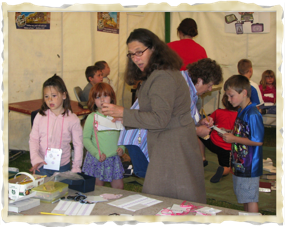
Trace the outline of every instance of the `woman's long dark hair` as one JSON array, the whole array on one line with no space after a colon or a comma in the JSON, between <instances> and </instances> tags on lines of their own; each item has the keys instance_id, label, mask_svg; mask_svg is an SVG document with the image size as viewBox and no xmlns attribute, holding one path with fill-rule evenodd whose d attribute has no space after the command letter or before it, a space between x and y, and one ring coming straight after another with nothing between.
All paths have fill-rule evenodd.
<instances>
[{"instance_id":1,"label":"woman's long dark hair","mask_svg":"<svg viewBox=\"0 0 285 227\"><path fill-rule=\"evenodd\" d=\"M142 80L146 80L151 73L156 69L160 70L164 70L168 69L173 70L179 70L183 64L182 60L177 53L168 47L166 43L159 39L159 37L152 32L146 29L141 28L133 30L129 36L126 42L128 44L134 41L138 41L153 51L148 62L148 65L145 67L143 72L139 69L135 63L129 57L125 75L125 80L127 84L131 85L135 84L135 81Z\"/></svg>"},{"instance_id":2,"label":"woman's long dark hair","mask_svg":"<svg viewBox=\"0 0 285 227\"><path fill-rule=\"evenodd\" d=\"M51 86L55 88L56 90L62 94L64 94L65 92L66 97L67 98L63 100L63 105L64 111L62 115L68 114L68 110L72 111L70 102L70 98L66 87L64 82L61 77L60 77L55 74L53 76L44 82L42 90L43 90L42 94L45 88L49 86ZM45 112L49 108L46 104L44 100L44 95L43 93L42 96L42 105L39 111L40 114L44 116L46 115Z\"/></svg>"}]
</instances>

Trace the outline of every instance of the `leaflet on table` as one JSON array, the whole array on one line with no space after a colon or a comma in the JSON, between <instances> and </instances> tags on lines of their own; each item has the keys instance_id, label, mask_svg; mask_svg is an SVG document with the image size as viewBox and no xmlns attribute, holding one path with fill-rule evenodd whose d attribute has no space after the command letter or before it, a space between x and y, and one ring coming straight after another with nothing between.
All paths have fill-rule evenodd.
<instances>
[{"instance_id":1,"label":"leaflet on table","mask_svg":"<svg viewBox=\"0 0 285 227\"><path fill-rule=\"evenodd\" d=\"M136 194L136 195L127 196L127 197L120 199L117 200L107 204L114 206L128 210L132 211L136 211L147 207L163 202L162 201L154 199L140 195Z\"/></svg>"},{"instance_id":2,"label":"leaflet on table","mask_svg":"<svg viewBox=\"0 0 285 227\"><path fill-rule=\"evenodd\" d=\"M109 130L123 130L124 128L124 127L121 122L121 121L112 122L113 117L107 116L106 118L101 116L97 114L95 114L95 119L98 123L98 128L97 126L98 131Z\"/></svg>"},{"instance_id":3,"label":"leaflet on table","mask_svg":"<svg viewBox=\"0 0 285 227\"><path fill-rule=\"evenodd\" d=\"M79 202L70 201L64 200L60 200L56 207L54 209L51 213L57 214L74 215L83 215L85 216L90 215L96 203L90 204L83 204Z\"/></svg>"}]
</instances>

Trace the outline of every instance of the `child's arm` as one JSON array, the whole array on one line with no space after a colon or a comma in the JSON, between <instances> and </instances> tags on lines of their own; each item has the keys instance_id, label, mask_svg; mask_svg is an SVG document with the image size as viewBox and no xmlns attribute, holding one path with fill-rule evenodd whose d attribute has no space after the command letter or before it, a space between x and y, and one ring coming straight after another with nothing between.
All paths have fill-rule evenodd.
<instances>
[{"instance_id":1,"label":"child's arm","mask_svg":"<svg viewBox=\"0 0 285 227\"><path fill-rule=\"evenodd\" d=\"M72 140L73 145L74 149L74 160L73 160L71 172L81 172L82 161L83 157L83 144L82 127L80 121L78 117L76 117L74 123L71 128Z\"/></svg>"},{"instance_id":2,"label":"child's arm","mask_svg":"<svg viewBox=\"0 0 285 227\"><path fill-rule=\"evenodd\" d=\"M32 168L29 170L34 173L36 169L37 171L42 165L46 164L44 160L44 158L43 154L40 154L40 129L40 125L43 127L42 125L47 125L43 123L43 117L39 114L37 114L34 120L32 129L30 134L29 143L30 156ZM44 141L44 139L42 139L43 144L46 140L46 137ZM41 120L41 125L40 123Z\"/></svg>"},{"instance_id":3,"label":"child's arm","mask_svg":"<svg viewBox=\"0 0 285 227\"><path fill-rule=\"evenodd\" d=\"M234 134L228 133L224 133L223 136L223 140L228 143L237 143L246 145L251 146L262 146L263 144L263 142L255 142L247 138L243 137L239 137L232 135Z\"/></svg>"},{"instance_id":4,"label":"child's arm","mask_svg":"<svg viewBox=\"0 0 285 227\"><path fill-rule=\"evenodd\" d=\"M93 126L94 120L94 113L91 113L87 118L85 124L84 123L83 136L83 142L84 146L91 155L95 157L99 160L100 160L99 154L96 142L96 139L94 144L93 145L92 138L94 134L94 130Z\"/></svg>"}]
</instances>

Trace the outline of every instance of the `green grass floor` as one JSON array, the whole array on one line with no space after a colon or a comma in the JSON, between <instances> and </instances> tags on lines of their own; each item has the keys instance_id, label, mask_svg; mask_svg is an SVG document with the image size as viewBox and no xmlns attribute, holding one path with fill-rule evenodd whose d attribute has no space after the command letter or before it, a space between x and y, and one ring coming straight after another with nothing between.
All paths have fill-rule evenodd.
<instances>
[{"instance_id":1,"label":"green grass floor","mask_svg":"<svg viewBox=\"0 0 285 227\"><path fill-rule=\"evenodd\" d=\"M206 150L206 155L209 165L205 167L205 181L207 197L207 204L217 206L233 209L239 210L243 210L243 206L237 203L232 187L232 181L230 175L223 177L219 183L214 184L209 181L214 174L218 166L217 157L211 152ZM272 159L275 167L276 165L276 128L265 128L264 150L266 155L262 158L266 159L268 157ZM276 192L272 191L271 193L260 193L259 211L264 215L276 215ZM25 153L15 160L9 163L9 167L15 167L19 169L19 171L28 172L31 167L30 160L29 152L25 152ZM142 190L143 179L133 176L124 178L124 189L140 193ZM106 183L105 187L106 186L110 187L110 183Z\"/></svg>"}]
</instances>

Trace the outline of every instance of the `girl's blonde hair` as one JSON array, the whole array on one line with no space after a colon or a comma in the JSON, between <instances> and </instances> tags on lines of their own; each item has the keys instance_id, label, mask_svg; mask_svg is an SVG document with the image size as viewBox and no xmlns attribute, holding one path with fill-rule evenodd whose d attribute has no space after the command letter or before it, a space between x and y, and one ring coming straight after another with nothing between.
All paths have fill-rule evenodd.
<instances>
[{"instance_id":1,"label":"girl's blonde hair","mask_svg":"<svg viewBox=\"0 0 285 227\"><path fill-rule=\"evenodd\" d=\"M109 84L102 82L100 83L98 83L93 86L90 91L88 100L87 105L89 110L93 112L95 112L98 108L95 103L95 99L98 97L101 97L102 95L106 96L110 96L111 102L109 103L116 104L116 97L115 93L113 89Z\"/></svg>"},{"instance_id":2,"label":"girl's blonde hair","mask_svg":"<svg viewBox=\"0 0 285 227\"><path fill-rule=\"evenodd\" d=\"M262 78L260 82L260 85L262 85L263 92L265 90L267 85L266 84L266 77L273 77L274 79L273 86L276 87L276 80L275 73L271 70L267 70L262 73Z\"/></svg>"}]
</instances>

